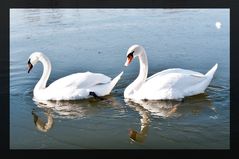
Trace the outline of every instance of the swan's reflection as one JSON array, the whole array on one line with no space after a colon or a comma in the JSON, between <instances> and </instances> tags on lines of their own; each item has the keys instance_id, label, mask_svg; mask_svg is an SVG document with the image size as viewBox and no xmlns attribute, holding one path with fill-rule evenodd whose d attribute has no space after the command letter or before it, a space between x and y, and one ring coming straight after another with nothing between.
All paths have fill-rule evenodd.
<instances>
[{"instance_id":1,"label":"swan's reflection","mask_svg":"<svg viewBox=\"0 0 239 159\"><path fill-rule=\"evenodd\" d=\"M150 118L155 117L159 117L163 119L171 117L178 117L185 114L190 113L194 115L195 115L201 112L206 109L210 109L215 114L216 110L211 101L205 94L200 94L202 95L199 95L187 98L183 101L174 101L168 100L170 101L138 101L136 102L131 100L125 99L126 104L132 108L133 108L140 113L139 114L142 118L140 119L141 125L140 133L135 130L131 129L129 131L129 135L130 139L136 142L142 143L144 142L148 132L150 124Z\"/></svg>"},{"instance_id":2,"label":"swan's reflection","mask_svg":"<svg viewBox=\"0 0 239 159\"><path fill-rule=\"evenodd\" d=\"M53 125L53 119L59 118L62 119L81 119L89 116L98 112L104 108L110 106L110 107L115 106L120 106L120 105L117 101L117 100L112 97L108 96L105 100L100 100L92 98L92 99L73 101L34 101L34 102L37 106L37 108L32 111L33 119L35 125L37 129L43 132L47 132ZM44 121L44 118L48 118L46 119Z\"/></svg>"},{"instance_id":3,"label":"swan's reflection","mask_svg":"<svg viewBox=\"0 0 239 159\"><path fill-rule=\"evenodd\" d=\"M140 132L137 132L137 131L133 129L129 129L129 136L132 141L137 141L135 142L143 143L147 135L149 127L150 121L149 116L149 112L144 109L144 108L139 105L136 106L135 104L130 101L127 101L127 103L130 107L134 107L135 110L139 112L139 113L142 118L140 119L141 125L141 127Z\"/></svg>"},{"instance_id":4,"label":"swan's reflection","mask_svg":"<svg viewBox=\"0 0 239 159\"><path fill-rule=\"evenodd\" d=\"M44 122L44 120L40 118L40 116L36 114L37 113L33 110L32 112L34 123L36 127L39 131L46 132L51 128L52 128L53 124L53 119L52 115L49 111L44 113L47 117L47 122Z\"/></svg>"},{"instance_id":5,"label":"swan's reflection","mask_svg":"<svg viewBox=\"0 0 239 159\"><path fill-rule=\"evenodd\" d=\"M146 139L150 123L150 116L151 114L156 115L162 117L168 117L174 115L175 111L176 113L177 108L180 104L180 102L172 101L146 101L136 102L126 99L125 100L126 104L131 107L138 111L140 115L142 118L140 119L141 125L140 133L135 130L131 129L129 131L129 135L130 139L134 141L139 143L143 143L145 140Z\"/></svg>"}]
</instances>

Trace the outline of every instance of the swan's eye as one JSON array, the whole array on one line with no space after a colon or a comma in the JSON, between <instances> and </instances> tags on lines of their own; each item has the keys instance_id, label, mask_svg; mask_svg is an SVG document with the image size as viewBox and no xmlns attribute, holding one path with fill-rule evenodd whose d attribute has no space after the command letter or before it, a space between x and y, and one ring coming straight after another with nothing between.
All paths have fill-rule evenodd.
<instances>
[{"instance_id":1,"label":"swan's eye","mask_svg":"<svg viewBox=\"0 0 239 159\"><path fill-rule=\"evenodd\" d=\"M133 56L134 51L133 51L127 55L128 58L132 58Z\"/></svg>"},{"instance_id":2,"label":"swan's eye","mask_svg":"<svg viewBox=\"0 0 239 159\"><path fill-rule=\"evenodd\" d=\"M30 72L33 67L33 66L30 61L30 58L28 61L28 74Z\"/></svg>"},{"instance_id":3,"label":"swan's eye","mask_svg":"<svg viewBox=\"0 0 239 159\"><path fill-rule=\"evenodd\" d=\"M28 64L31 64L30 59L28 60Z\"/></svg>"}]
</instances>

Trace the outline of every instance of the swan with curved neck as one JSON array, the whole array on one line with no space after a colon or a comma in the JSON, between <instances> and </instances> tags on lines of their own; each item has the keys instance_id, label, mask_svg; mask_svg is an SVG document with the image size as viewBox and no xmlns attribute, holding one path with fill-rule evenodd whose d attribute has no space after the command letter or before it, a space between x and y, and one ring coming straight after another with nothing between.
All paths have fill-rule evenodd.
<instances>
[{"instance_id":1,"label":"swan with curved neck","mask_svg":"<svg viewBox=\"0 0 239 159\"><path fill-rule=\"evenodd\" d=\"M216 64L212 69L208 71L205 75L201 73L189 70L177 68L170 69L164 70L155 74L148 78L147 79L148 71L148 62L146 52L142 46L138 45L132 45L127 52L127 59L125 65L126 67L131 63L134 58L138 57L140 65L140 68L138 77L125 89L124 93L124 97L129 99L136 100L180 100L187 96L190 96L198 94L203 93L210 83L216 70L218 65Z\"/></svg>"},{"instance_id":2,"label":"swan with curved neck","mask_svg":"<svg viewBox=\"0 0 239 159\"><path fill-rule=\"evenodd\" d=\"M92 97L96 97L100 98L100 96L104 96L110 94L110 93L119 80L123 73L122 71L117 77L115 77L112 81L110 77L103 74L87 72L83 73L77 73L66 76L55 81L46 88L47 80L48 80L52 69L50 61L47 56L40 52L35 52L30 55L28 62L28 72L29 74L33 67L39 60L43 65L43 73L40 79L34 88L33 93L35 100L72 100L83 99Z\"/></svg>"}]
</instances>

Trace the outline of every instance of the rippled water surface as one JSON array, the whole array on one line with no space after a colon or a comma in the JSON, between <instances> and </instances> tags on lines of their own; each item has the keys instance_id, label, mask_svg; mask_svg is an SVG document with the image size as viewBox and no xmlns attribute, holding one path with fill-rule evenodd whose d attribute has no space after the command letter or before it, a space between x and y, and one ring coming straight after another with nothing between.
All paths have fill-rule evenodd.
<instances>
[{"instance_id":1,"label":"rippled water surface","mask_svg":"<svg viewBox=\"0 0 239 159\"><path fill-rule=\"evenodd\" d=\"M85 149L97 148L110 149L114 148L135 149L145 149L149 148L160 149L206 149L219 148L225 149L230 148L230 102L229 65L230 61L229 42L229 9L224 9L10 9L10 149L36 149L40 148ZM124 100L123 91L138 75L139 67L138 61L134 60L128 68L123 68L127 49L134 43L143 45L147 53L149 64L149 76L164 69L179 67L205 73L217 62L219 67L211 83L204 94L185 98L184 102L169 101L145 102L140 105ZM73 73L89 71L103 73L113 78L124 69L124 74L110 95L104 100L91 99L79 101L37 103L32 100L34 87L41 75L43 67L39 62L28 75L26 66L28 58L33 51L42 51L51 59L52 69L48 84L59 78ZM221 26L216 26L216 22L220 22Z\"/></svg>"}]
</instances>

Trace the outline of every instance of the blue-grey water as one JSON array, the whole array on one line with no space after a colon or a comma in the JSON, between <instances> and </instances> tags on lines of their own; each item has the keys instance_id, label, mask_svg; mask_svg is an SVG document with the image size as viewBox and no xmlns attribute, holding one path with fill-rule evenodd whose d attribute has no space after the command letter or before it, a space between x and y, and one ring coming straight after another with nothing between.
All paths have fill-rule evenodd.
<instances>
[{"instance_id":1,"label":"blue-grey water","mask_svg":"<svg viewBox=\"0 0 239 159\"><path fill-rule=\"evenodd\" d=\"M229 75L230 53L229 29L230 9L225 9L10 9L10 149L49 149L53 148L68 149L93 149L97 148L104 149L187 149L230 149L230 90ZM166 101L149 102L141 105L125 101L123 95L124 89L138 76L139 64L137 58L126 69L123 65L126 59L126 51L132 44L139 44L145 47L149 63L149 75L153 74L168 68L183 68L205 73L217 62L219 66L212 81L204 94L185 98L184 102ZM34 87L42 74L42 66L39 62L28 75L27 70L27 63L29 55L35 51L40 51L46 54L52 63L52 71L48 83L49 84L59 78L73 73L89 71L102 73L113 78L124 69L124 74L110 95L104 100L91 99L79 101L63 102L36 103L32 100ZM216 22L220 22L221 26L216 27Z\"/></svg>"}]
</instances>

